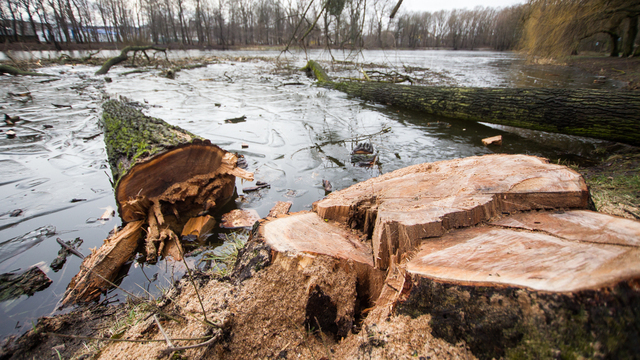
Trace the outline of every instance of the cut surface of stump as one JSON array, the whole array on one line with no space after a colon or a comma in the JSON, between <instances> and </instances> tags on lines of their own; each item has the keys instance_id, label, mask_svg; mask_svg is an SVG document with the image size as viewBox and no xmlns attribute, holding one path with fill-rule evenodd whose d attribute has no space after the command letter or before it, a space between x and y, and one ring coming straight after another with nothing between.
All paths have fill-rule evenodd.
<instances>
[{"instance_id":1,"label":"cut surface of stump","mask_svg":"<svg viewBox=\"0 0 640 360\"><path fill-rule=\"evenodd\" d=\"M251 181L254 175L238 167L236 156L185 130L167 123L160 119L144 115L135 103L110 100L103 104L102 124L104 128L108 159L114 179L116 199L123 222L145 221L147 234L145 244L148 262L155 262L158 255L170 253L174 258L178 258L181 251L178 237L188 219L201 215L226 202L234 195L236 175ZM171 251L164 251L168 244Z\"/></svg>"},{"instance_id":2,"label":"cut surface of stump","mask_svg":"<svg viewBox=\"0 0 640 360\"><path fill-rule=\"evenodd\" d=\"M588 208L589 194L585 182L578 173L564 166L549 164L546 159L523 155L486 155L411 166L368 180L332 194L314 204L314 209L321 218L334 220L359 228L372 235L373 249L376 268L386 269L391 262L400 263L407 252L416 248L422 239L439 236L451 229L471 226L490 219L498 214L539 209L568 208Z\"/></svg>"},{"instance_id":3,"label":"cut surface of stump","mask_svg":"<svg viewBox=\"0 0 640 360\"><path fill-rule=\"evenodd\" d=\"M525 287L542 291L567 292L599 287L640 276L640 223L633 221L588 211L569 211L561 214L549 213L533 213L504 218L493 223L509 226L485 226L453 231L441 237L423 241L419 252L407 265L408 273L451 282L466 284L477 283L486 286L492 284ZM604 233L588 225L602 222L619 224L621 231L615 228L609 228ZM538 226L530 230L513 229L515 223L529 223ZM554 221L544 222L545 218Z\"/></svg>"},{"instance_id":4,"label":"cut surface of stump","mask_svg":"<svg viewBox=\"0 0 640 360\"><path fill-rule=\"evenodd\" d=\"M635 351L635 340L640 334L636 326L640 320L640 222L584 210L561 212L533 212L517 214L494 221L487 225L451 231L438 238L424 240L418 253L405 265L410 290L398 303L399 313L414 316L430 314L433 334L453 344L464 340L478 358L551 358L560 354L565 358L589 357L598 352L605 358L630 358Z\"/></svg>"},{"instance_id":5,"label":"cut surface of stump","mask_svg":"<svg viewBox=\"0 0 640 360\"><path fill-rule=\"evenodd\" d=\"M373 267L372 255L370 248L362 243L362 235L342 227L327 223L314 212L298 213L276 219L265 223L260 230L266 244L278 252L288 253L296 255L304 253L314 255L327 255L335 258L355 261Z\"/></svg>"}]
</instances>

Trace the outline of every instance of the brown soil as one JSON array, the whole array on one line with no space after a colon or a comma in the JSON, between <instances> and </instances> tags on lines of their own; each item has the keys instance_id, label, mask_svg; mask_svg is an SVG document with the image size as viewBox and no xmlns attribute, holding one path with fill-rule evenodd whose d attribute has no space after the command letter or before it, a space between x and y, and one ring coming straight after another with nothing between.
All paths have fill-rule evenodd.
<instances>
[{"instance_id":1,"label":"brown soil","mask_svg":"<svg viewBox=\"0 0 640 360\"><path fill-rule=\"evenodd\" d=\"M627 88L631 90L640 90L640 57L616 58L604 56L574 56L567 61L568 65L574 66L583 70L589 73L624 82L628 84Z\"/></svg>"},{"instance_id":2,"label":"brown soil","mask_svg":"<svg viewBox=\"0 0 640 360\"><path fill-rule=\"evenodd\" d=\"M164 330L176 346L198 344L215 335L213 344L176 353L172 358L207 359L384 359L475 358L463 344L450 344L431 335L428 314L415 318L394 315L373 321L361 320L370 299L359 299L356 290L356 273L352 265L326 256L318 256L310 261L308 257L277 256L270 262L268 249L255 243L249 243L232 276L222 279L214 279L201 275L195 277L196 293L191 282L183 280L160 300L152 303L131 303L114 307L88 309L50 318L42 318L34 328L19 339L10 339L0 354L1 359L61 358L68 359L143 359L169 358L163 351L168 347L152 315L156 313ZM58 337L51 333L125 340L117 342ZM331 326L336 315L351 327ZM209 324L204 322L202 306L206 312ZM131 342L127 340L155 340L155 342ZM175 339L197 339L187 341Z\"/></svg>"}]
</instances>

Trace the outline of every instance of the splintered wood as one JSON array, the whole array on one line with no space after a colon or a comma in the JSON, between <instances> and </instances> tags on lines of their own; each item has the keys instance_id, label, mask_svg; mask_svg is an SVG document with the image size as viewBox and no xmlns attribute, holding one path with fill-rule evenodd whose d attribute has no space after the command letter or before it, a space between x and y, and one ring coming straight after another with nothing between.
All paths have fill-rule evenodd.
<instances>
[{"instance_id":1,"label":"splintered wood","mask_svg":"<svg viewBox=\"0 0 640 360\"><path fill-rule=\"evenodd\" d=\"M103 245L97 250L92 250L91 256L86 256L80 267L80 272L73 278L68 286L64 298L61 303L64 306L73 304L78 302L89 301L99 298L101 293L110 287L122 265L130 259L138 245L138 240L141 236L142 230L143 220L128 223L124 228L105 240Z\"/></svg>"}]
</instances>

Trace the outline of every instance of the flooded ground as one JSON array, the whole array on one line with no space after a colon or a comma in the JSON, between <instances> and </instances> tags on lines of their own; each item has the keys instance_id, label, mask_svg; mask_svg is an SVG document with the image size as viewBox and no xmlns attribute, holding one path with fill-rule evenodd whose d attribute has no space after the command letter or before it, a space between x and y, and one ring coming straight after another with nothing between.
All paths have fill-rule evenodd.
<instances>
[{"instance_id":1,"label":"flooded ground","mask_svg":"<svg viewBox=\"0 0 640 360\"><path fill-rule=\"evenodd\" d=\"M527 87L543 86L616 88L621 84L606 81L594 82L594 78L569 68L528 66L514 53L441 51L365 51L356 54L320 51L282 56L279 62L259 60L251 57L275 58L279 52L214 52L186 51L170 53L170 58L213 56L220 57L207 67L180 71L174 80L159 76L160 70L125 75L130 69L115 66L108 75L113 81L109 83L94 74L97 66L54 66L39 70L56 76L52 78L0 76L0 105L4 113L24 119L14 126L0 125L0 166L0 273L23 271L36 264L54 281L50 286L30 297L25 296L0 302L0 336L26 331L38 317L53 312L72 276L77 273L81 260L71 255L60 271L54 272L50 266L60 248L56 240L84 239L79 251L89 255L91 248L98 247L120 220L108 215L115 207L101 128L97 125L103 97L123 96L147 105L146 113L195 133L230 151L244 155L257 180L271 184L270 188L245 194L241 189L255 185L237 180L238 197L217 215L235 208L254 209L264 217L276 201L293 201L292 211L310 209L312 203L326 195L321 180L329 180L335 191L384 173L415 164L497 152L539 155L558 161L588 161L588 155L601 141L513 129L499 126L440 118L364 102L339 92L317 87L302 72L294 71L310 59L355 61L361 64L375 63L380 71L390 71L387 67L410 70L412 75L434 85ZM124 289L137 293L159 294L184 272L183 264L167 261L146 265L133 261L121 284ZM378 153L376 165L368 169L352 163L350 154L357 142L369 141ZM359 67L348 64L334 67L340 76L360 76ZM481 138L503 134L503 147L483 147ZM14 56L58 57L55 53L18 54ZM217 231L208 239L209 248L220 243ZM192 267L199 266L201 254L187 258ZM107 295L108 302L118 300L120 289ZM17 133L14 139L5 134L11 128ZM225 121L245 116L241 121Z\"/></svg>"}]
</instances>

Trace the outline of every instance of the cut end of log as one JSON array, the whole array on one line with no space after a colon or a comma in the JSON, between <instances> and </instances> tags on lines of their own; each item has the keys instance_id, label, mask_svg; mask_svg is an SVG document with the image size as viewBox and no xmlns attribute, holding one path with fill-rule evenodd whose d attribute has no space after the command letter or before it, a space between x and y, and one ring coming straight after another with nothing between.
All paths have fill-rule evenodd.
<instances>
[{"instance_id":1,"label":"cut end of log","mask_svg":"<svg viewBox=\"0 0 640 360\"><path fill-rule=\"evenodd\" d=\"M120 180L116 188L116 199L121 208L121 215L124 221L133 221L138 219L142 216L131 202L140 197L150 199L166 204L171 203L187 220L192 214L181 212L200 212L214 205L222 204L232 197L235 187L235 175L251 181L253 174L236 167L237 158L231 153L226 152L215 145L204 142L198 142L181 145L173 149L152 157L146 161L136 163Z\"/></svg>"}]
</instances>

